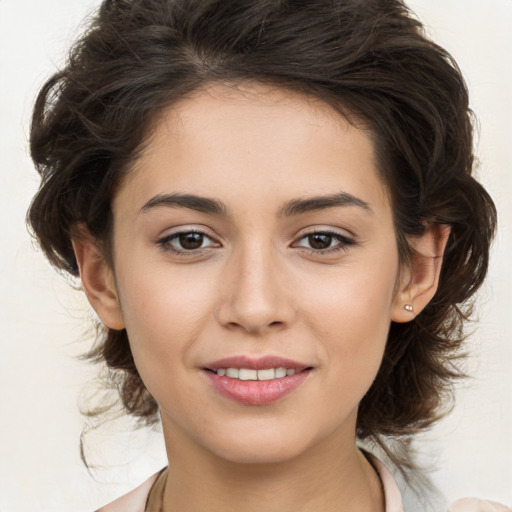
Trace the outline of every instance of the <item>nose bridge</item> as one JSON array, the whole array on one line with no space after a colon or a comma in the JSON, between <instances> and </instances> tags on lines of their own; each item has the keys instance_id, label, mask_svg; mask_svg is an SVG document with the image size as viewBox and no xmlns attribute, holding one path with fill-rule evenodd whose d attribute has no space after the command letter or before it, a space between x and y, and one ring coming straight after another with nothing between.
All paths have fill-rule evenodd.
<instances>
[{"instance_id":1,"label":"nose bridge","mask_svg":"<svg viewBox=\"0 0 512 512\"><path fill-rule=\"evenodd\" d=\"M233 253L227 266L226 287L227 291L221 305L221 321L226 325L239 327L251 333L256 333L272 326L282 325L290 321L292 308L289 302L288 295L283 279L283 267L281 259L271 241L254 237L239 246Z\"/></svg>"}]
</instances>

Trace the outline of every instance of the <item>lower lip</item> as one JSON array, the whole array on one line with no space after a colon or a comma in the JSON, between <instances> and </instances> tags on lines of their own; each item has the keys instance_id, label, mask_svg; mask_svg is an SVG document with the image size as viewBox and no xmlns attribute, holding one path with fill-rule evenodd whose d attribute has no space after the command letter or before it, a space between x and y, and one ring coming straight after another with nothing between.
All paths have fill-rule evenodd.
<instances>
[{"instance_id":1,"label":"lower lip","mask_svg":"<svg viewBox=\"0 0 512 512\"><path fill-rule=\"evenodd\" d=\"M300 386L310 374L311 370L304 370L299 373L281 378L263 381L245 381L218 375L210 371L205 371L210 382L219 393L226 397L247 405L265 405L270 404L279 400L290 394Z\"/></svg>"}]
</instances>

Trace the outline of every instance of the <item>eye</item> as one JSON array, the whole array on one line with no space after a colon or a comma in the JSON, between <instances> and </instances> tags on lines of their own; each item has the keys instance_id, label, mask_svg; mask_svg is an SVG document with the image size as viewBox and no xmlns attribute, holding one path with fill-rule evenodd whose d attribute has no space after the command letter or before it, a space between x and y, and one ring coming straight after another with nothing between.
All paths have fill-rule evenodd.
<instances>
[{"instance_id":1,"label":"eye","mask_svg":"<svg viewBox=\"0 0 512 512\"><path fill-rule=\"evenodd\" d=\"M189 230L175 233L166 236L158 240L157 244L165 250L179 254L190 253L196 253L209 247L217 247L220 245L206 234L200 231Z\"/></svg>"},{"instance_id":2,"label":"eye","mask_svg":"<svg viewBox=\"0 0 512 512\"><path fill-rule=\"evenodd\" d=\"M295 245L297 247L302 247L308 249L316 253L330 253L347 249L348 246L356 244L354 240L346 236L336 232L328 231L316 231L314 232L303 235Z\"/></svg>"}]
</instances>

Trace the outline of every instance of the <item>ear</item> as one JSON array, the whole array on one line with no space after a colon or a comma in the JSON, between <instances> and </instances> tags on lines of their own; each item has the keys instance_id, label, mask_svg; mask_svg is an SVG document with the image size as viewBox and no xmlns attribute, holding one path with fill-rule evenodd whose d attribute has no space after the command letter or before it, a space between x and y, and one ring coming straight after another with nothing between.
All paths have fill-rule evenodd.
<instances>
[{"instance_id":1,"label":"ear","mask_svg":"<svg viewBox=\"0 0 512 512\"><path fill-rule=\"evenodd\" d=\"M394 300L391 319L395 322L403 323L411 320L430 302L437 290L444 253L451 229L448 225L438 224L428 224L424 233L418 237L411 237L408 241L412 251L412 258L408 266L402 270L397 292Z\"/></svg>"},{"instance_id":2,"label":"ear","mask_svg":"<svg viewBox=\"0 0 512 512\"><path fill-rule=\"evenodd\" d=\"M90 303L103 323L111 329L120 330L125 327L116 287L113 271L110 265L106 261L102 251L85 225L81 224L75 227L72 243L79 270L83 288Z\"/></svg>"}]
</instances>

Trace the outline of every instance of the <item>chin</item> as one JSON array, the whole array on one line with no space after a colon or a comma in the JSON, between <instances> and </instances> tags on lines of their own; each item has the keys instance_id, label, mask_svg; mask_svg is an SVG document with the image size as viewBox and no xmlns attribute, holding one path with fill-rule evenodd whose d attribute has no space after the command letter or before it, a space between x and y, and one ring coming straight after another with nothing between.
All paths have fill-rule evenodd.
<instances>
[{"instance_id":1,"label":"chin","mask_svg":"<svg viewBox=\"0 0 512 512\"><path fill-rule=\"evenodd\" d=\"M276 446L274 442L273 446L266 445L248 446L241 447L236 445L227 449L218 450L215 455L227 461L235 464L254 465L264 465L284 463L294 459L300 455L303 451L294 447Z\"/></svg>"},{"instance_id":2,"label":"chin","mask_svg":"<svg viewBox=\"0 0 512 512\"><path fill-rule=\"evenodd\" d=\"M227 461L238 464L274 464L283 463L297 458L315 444L315 439L301 431L290 432L289 428L281 432L275 428L264 429L257 427L245 430L244 435L227 436L224 433L204 447L218 457Z\"/></svg>"}]
</instances>

